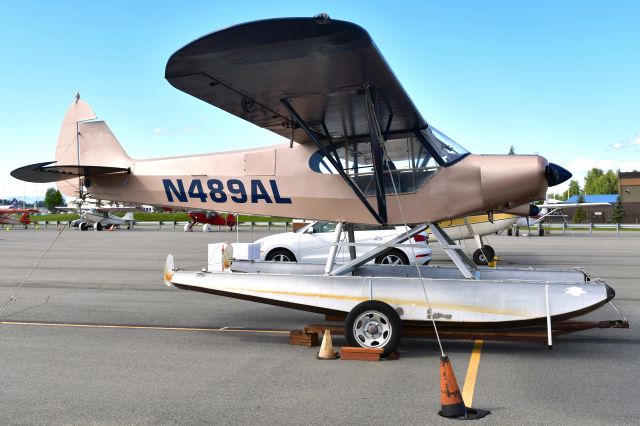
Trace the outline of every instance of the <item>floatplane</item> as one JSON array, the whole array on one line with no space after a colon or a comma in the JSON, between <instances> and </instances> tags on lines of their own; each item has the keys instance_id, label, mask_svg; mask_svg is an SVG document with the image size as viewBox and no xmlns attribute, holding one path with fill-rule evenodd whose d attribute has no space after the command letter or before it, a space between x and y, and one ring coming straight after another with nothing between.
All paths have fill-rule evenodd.
<instances>
[{"instance_id":1,"label":"floatplane","mask_svg":"<svg viewBox=\"0 0 640 426\"><path fill-rule=\"evenodd\" d=\"M139 161L128 156L108 127L78 95L66 112L58 140L55 160L14 169L12 176L32 182L56 181L61 192L76 196L83 188L96 198L185 209L220 210L235 213L309 218L338 222L326 266L234 260L229 247L221 248L221 261L200 272L176 269L172 255L167 256L163 279L168 286L309 311L346 317L345 336L352 345L383 348L387 354L398 345L403 324L435 322L442 326L482 329L539 325L580 315L600 307L615 297L611 287L579 270L494 269L477 267L437 224L441 220L480 213L528 211L530 201L544 199L548 187L569 179L571 173L537 155L473 155L424 120L366 31L353 23L331 19L324 13L314 18L281 18L245 23L214 32L186 45L171 56L166 67L166 78L174 87L252 123L287 138L290 143L255 149ZM427 267L366 265L371 260L425 230L427 222L456 267ZM407 232L340 265L335 264L335 253L344 231L347 244L354 245L351 224L415 225Z\"/></svg>"}]
</instances>

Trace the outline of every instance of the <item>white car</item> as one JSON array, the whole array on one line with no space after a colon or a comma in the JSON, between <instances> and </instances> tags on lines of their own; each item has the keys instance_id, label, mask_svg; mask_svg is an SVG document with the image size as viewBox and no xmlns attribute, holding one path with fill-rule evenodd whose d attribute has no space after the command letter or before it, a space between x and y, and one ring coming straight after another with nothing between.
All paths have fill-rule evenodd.
<instances>
[{"instance_id":1,"label":"white car","mask_svg":"<svg viewBox=\"0 0 640 426\"><path fill-rule=\"evenodd\" d=\"M326 263L330 248L335 236L335 223L318 221L311 223L295 232L282 233L265 237L256 241L260 246L260 256L262 260L273 261L298 262L322 264ZM382 264L402 265L415 264L426 264L432 260L432 252L427 243L425 234L419 234L404 244L424 244L424 247L409 247L395 248L375 259L375 263ZM376 229L376 227L355 225L354 235L356 243L385 243L406 230L401 226L387 229ZM347 263L350 259L348 246L339 246L336 258L336 263ZM356 246L356 256L361 255L375 247L372 246Z\"/></svg>"}]
</instances>

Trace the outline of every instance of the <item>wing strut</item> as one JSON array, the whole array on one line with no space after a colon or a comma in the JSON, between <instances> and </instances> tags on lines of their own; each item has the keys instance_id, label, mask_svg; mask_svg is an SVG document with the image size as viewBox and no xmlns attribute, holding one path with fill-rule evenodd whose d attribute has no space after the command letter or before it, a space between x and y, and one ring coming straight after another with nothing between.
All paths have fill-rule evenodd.
<instances>
[{"instance_id":1,"label":"wing strut","mask_svg":"<svg viewBox=\"0 0 640 426\"><path fill-rule=\"evenodd\" d=\"M386 209L383 216L382 216L377 212L366 199L363 193L349 177L344 170L342 166L328 151L318 138L316 134L311 130L297 112L291 105L287 99L283 98L281 101L287 109L293 119L307 134L326 158L338 172L343 179L351 188L362 203L377 221L382 224L386 223Z\"/></svg>"},{"instance_id":2,"label":"wing strut","mask_svg":"<svg viewBox=\"0 0 640 426\"><path fill-rule=\"evenodd\" d=\"M386 196L384 182L384 174L382 156L382 150L381 143L384 143L382 137L369 87L367 84L365 87L365 100L370 136L370 141L373 164L374 176L376 184L376 194L378 211L384 223L387 223L387 213Z\"/></svg>"}]
</instances>

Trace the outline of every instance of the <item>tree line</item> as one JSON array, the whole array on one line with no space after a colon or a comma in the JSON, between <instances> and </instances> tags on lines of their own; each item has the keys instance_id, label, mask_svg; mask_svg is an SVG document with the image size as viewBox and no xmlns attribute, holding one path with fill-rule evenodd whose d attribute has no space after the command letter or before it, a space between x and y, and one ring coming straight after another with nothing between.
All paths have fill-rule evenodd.
<instances>
[{"instance_id":1,"label":"tree line","mask_svg":"<svg viewBox=\"0 0 640 426\"><path fill-rule=\"evenodd\" d=\"M570 181L568 190L562 193L548 193L549 198L565 201L573 195L578 195L578 203L585 203L584 194L594 195L595 194L619 194L619 183L618 175L619 171L607 170L605 173L602 169L596 168L592 168L585 177L584 182L584 188L581 189L578 180L572 180ZM626 214L620 200L620 195L618 195L617 200L610 220L614 223L622 223ZM582 207L578 206L574 212L573 223L584 223L586 220L586 213Z\"/></svg>"}]
</instances>

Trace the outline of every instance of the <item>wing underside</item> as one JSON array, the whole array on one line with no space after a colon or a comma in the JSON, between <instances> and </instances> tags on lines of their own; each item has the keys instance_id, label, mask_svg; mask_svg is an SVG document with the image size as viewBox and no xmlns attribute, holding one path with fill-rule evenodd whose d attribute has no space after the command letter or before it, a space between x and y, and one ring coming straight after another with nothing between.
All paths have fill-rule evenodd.
<instances>
[{"instance_id":1,"label":"wing underside","mask_svg":"<svg viewBox=\"0 0 640 426\"><path fill-rule=\"evenodd\" d=\"M381 131L396 133L424 128L426 124L366 31L357 25L342 21L312 18L283 18L246 23L212 33L187 45L172 55L166 66L166 78L176 88L252 123L300 143L310 142L310 137L302 130L292 131L294 121L282 101L287 100L310 127L321 136L336 138L368 136L369 132L365 103L364 88L368 87L380 120Z\"/></svg>"}]
</instances>

